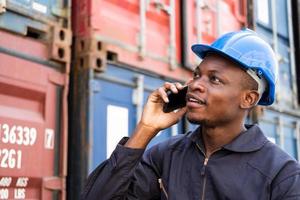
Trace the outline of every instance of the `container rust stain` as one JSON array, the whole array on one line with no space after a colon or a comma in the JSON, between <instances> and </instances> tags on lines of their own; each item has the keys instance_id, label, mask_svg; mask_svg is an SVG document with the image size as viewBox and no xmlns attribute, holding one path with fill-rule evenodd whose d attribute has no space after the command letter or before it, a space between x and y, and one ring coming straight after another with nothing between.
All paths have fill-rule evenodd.
<instances>
[{"instance_id":1,"label":"container rust stain","mask_svg":"<svg viewBox=\"0 0 300 200\"><path fill-rule=\"evenodd\" d=\"M62 89L65 83L64 80L65 75L51 68L15 57L6 54L0 53L0 153L0 199L64 199L63 195L65 186L62 170L63 161L61 157L62 153L63 139L62 129L63 123L61 109L63 100Z\"/></svg>"}]
</instances>

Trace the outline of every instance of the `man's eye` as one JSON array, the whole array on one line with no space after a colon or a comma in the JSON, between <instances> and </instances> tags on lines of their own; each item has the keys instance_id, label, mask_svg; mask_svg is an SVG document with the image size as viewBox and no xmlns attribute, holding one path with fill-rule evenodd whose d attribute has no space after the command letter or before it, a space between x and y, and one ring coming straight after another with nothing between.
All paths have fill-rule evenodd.
<instances>
[{"instance_id":1,"label":"man's eye","mask_svg":"<svg viewBox=\"0 0 300 200\"><path fill-rule=\"evenodd\" d=\"M210 79L213 83L217 83L217 84L221 83L221 81L218 77L214 76L211 76Z\"/></svg>"},{"instance_id":2,"label":"man's eye","mask_svg":"<svg viewBox=\"0 0 300 200\"><path fill-rule=\"evenodd\" d=\"M193 76L194 79L197 78L201 77L200 76L198 73L194 73Z\"/></svg>"}]
</instances>

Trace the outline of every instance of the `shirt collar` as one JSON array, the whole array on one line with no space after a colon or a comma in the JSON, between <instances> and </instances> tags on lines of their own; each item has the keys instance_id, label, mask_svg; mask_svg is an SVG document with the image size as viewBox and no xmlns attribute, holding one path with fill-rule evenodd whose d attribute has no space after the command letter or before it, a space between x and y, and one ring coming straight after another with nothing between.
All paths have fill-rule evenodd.
<instances>
[{"instance_id":1,"label":"shirt collar","mask_svg":"<svg viewBox=\"0 0 300 200\"><path fill-rule=\"evenodd\" d=\"M262 148L268 141L268 140L264 135L260 128L256 125L246 125L247 131L243 132L238 136L231 142L223 146L223 150L224 149L235 152L249 152L256 151ZM201 148L201 149L205 149L204 146L202 139L201 132L201 127L199 126L190 136L190 137L192 141L197 143Z\"/></svg>"}]
</instances>

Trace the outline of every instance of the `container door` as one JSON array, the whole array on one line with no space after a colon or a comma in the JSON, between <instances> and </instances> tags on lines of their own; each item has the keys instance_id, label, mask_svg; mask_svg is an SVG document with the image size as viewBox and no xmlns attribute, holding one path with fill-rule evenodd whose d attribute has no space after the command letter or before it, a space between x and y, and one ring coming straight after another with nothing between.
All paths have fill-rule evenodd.
<instances>
[{"instance_id":1,"label":"container door","mask_svg":"<svg viewBox=\"0 0 300 200\"><path fill-rule=\"evenodd\" d=\"M198 43L207 44L211 43L221 35L227 32L240 30L246 23L246 0L231 1L227 1L213 0L209 1L197 0L191 0L189 1L182 1L182 16L183 24L182 28L183 40L183 49L182 47L183 63L185 67L193 68L199 64L199 60L190 49L191 45Z\"/></svg>"},{"instance_id":2,"label":"container door","mask_svg":"<svg viewBox=\"0 0 300 200\"><path fill-rule=\"evenodd\" d=\"M65 75L57 71L42 65L27 61L0 53L0 155L0 199L63 199L65 194L64 191L64 179L62 170L64 165L63 157L64 141L65 143L62 127L66 125L62 119L66 113L62 113L63 92L63 88L65 81Z\"/></svg>"},{"instance_id":3,"label":"container door","mask_svg":"<svg viewBox=\"0 0 300 200\"><path fill-rule=\"evenodd\" d=\"M130 132L129 131L133 130L135 123L135 119L134 115L135 109L134 105L132 103L132 95L133 89L125 85L118 84L106 81L100 80L95 81L100 90L94 91L93 108L94 106L93 114L94 112L93 127L93 138L91 142L92 153L92 157L93 169L101 162L108 158L116 146L119 141L122 137L129 136Z\"/></svg>"}]
</instances>

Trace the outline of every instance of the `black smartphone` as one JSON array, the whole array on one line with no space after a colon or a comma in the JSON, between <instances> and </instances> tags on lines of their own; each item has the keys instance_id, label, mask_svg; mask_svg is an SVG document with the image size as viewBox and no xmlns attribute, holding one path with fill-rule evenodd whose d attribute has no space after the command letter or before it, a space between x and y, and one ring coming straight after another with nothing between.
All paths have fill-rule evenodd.
<instances>
[{"instance_id":1,"label":"black smartphone","mask_svg":"<svg viewBox=\"0 0 300 200\"><path fill-rule=\"evenodd\" d=\"M178 93L172 93L171 91L167 91L169 102L170 103L165 103L163 106L163 111L166 113L170 112L183 107L186 106L186 95L188 87L189 86L185 86L183 89L178 91Z\"/></svg>"}]
</instances>

